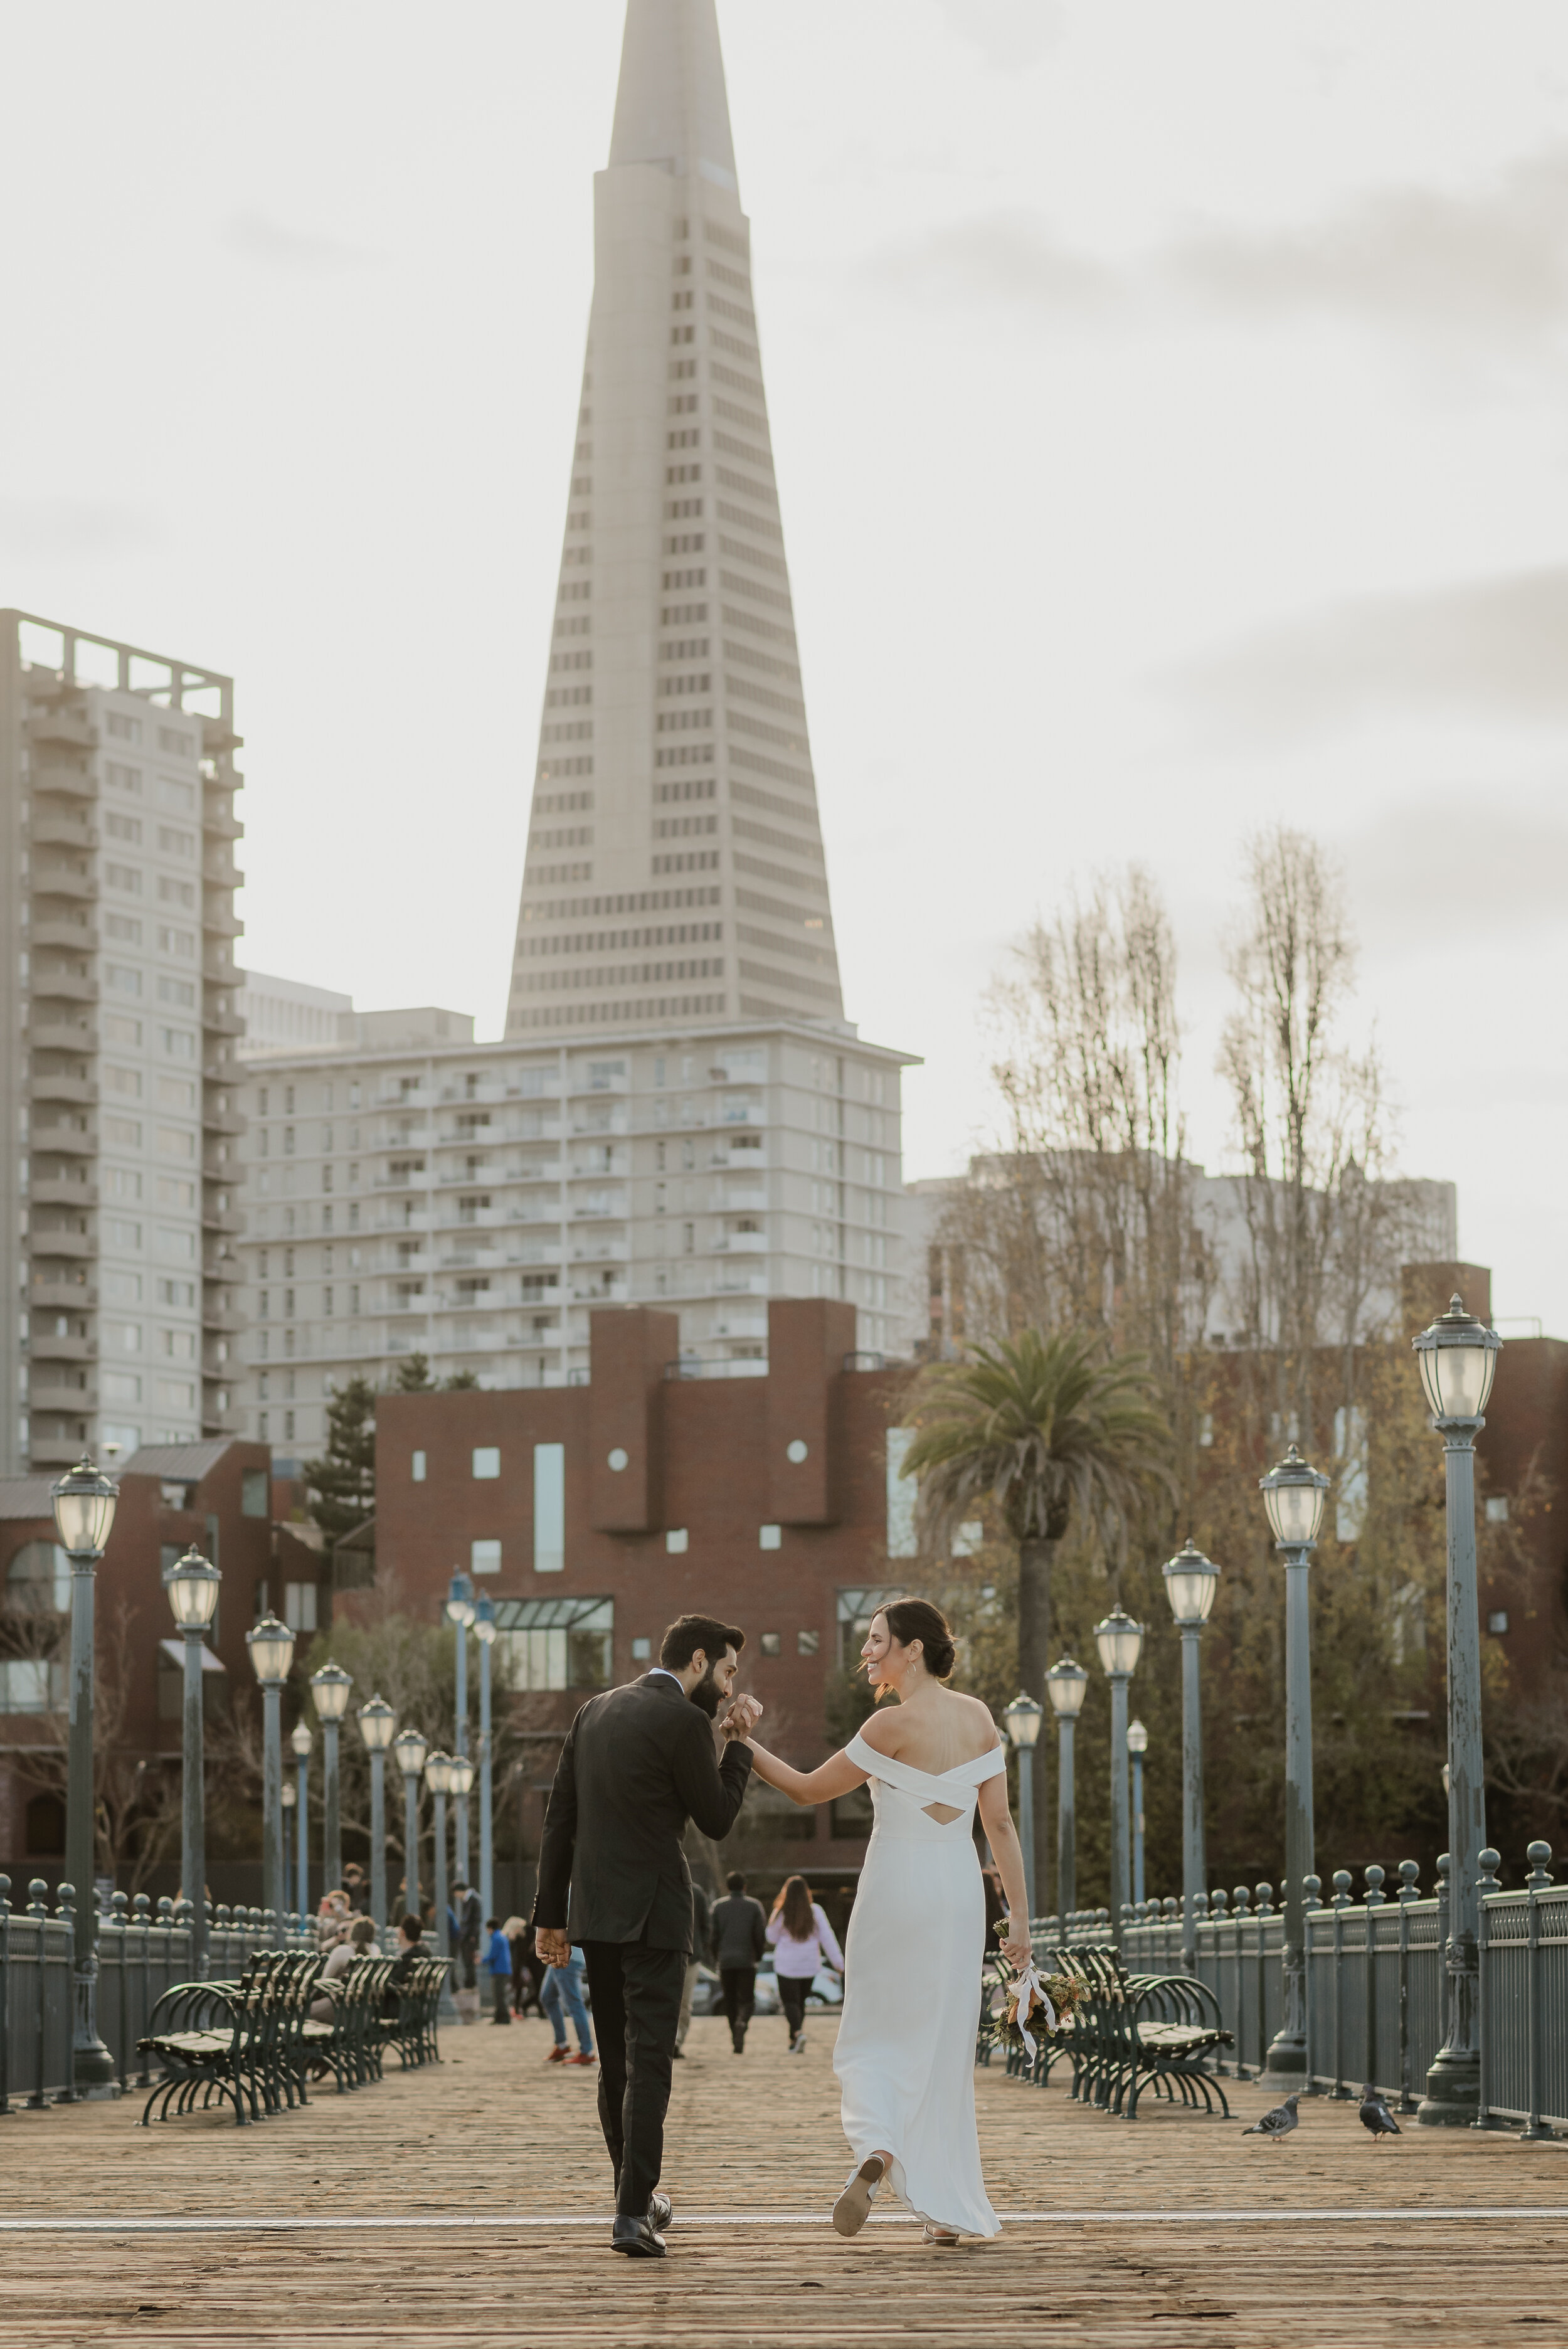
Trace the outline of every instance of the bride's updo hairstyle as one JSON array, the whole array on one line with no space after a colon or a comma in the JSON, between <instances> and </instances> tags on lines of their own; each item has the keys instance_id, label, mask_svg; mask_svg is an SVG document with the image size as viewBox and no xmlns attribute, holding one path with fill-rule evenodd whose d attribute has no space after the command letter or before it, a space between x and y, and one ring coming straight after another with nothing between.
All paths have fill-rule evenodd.
<instances>
[{"instance_id":1,"label":"bride's updo hairstyle","mask_svg":"<svg viewBox=\"0 0 1568 2349\"><path fill-rule=\"evenodd\" d=\"M955 1646L950 1626L939 1608L919 1598L902 1598L876 1609L887 1624L892 1637L903 1648L918 1639L922 1643L924 1666L938 1681L945 1682L952 1674L955 1661Z\"/></svg>"}]
</instances>

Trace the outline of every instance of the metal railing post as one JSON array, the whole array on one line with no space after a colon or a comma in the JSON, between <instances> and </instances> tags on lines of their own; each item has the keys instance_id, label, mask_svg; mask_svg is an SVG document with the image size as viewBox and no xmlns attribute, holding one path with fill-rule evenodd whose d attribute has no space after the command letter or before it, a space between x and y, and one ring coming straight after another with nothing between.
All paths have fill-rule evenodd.
<instances>
[{"instance_id":1,"label":"metal railing post","mask_svg":"<svg viewBox=\"0 0 1568 2349\"><path fill-rule=\"evenodd\" d=\"M1331 2096L1343 2101L1349 2094L1344 2080L1343 2017L1344 1910L1350 1905L1351 1877L1347 1870L1338 1869L1333 1876L1334 1893L1332 1905L1335 1911L1333 1949L1334 1954L1333 2002L1335 2075Z\"/></svg>"},{"instance_id":2,"label":"metal railing post","mask_svg":"<svg viewBox=\"0 0 1568 2349\"><path fill-rule=\"evenodd\" d=\"M1266 1919L1273 1914L1273 1885L1267 1881L1261 1881L1254 1888L1255 1914L1257 1919L1256 1958L1256 1995L1258 2034L1258 2077L1268 2070L1270 2047L1266 2019Z\"/></svg>"},{"instance_id":3,"label":"metal railing post","mask_svg":"<svg viewBox=\"0 0 1568 2349\"><path fill-rule=\"evenodd\" d=\"M1399 1863L1398 1977L1398 2013L1400 2089L1399 2111L1408 2113L1418 2108L1412 2085L1409 2021L1409 1907L1420 1897L1417 1889L1418 1871L1417 1862L1407 1860Z\"/></svg>"},{"instance_id":4,"label":"metal railing post","mask_svg":"<svg viewBox=\"0 0 1568 2349\"><path fill-rule=\"evenodd\" d=\"M1235 2030L1237 2073L1238 2079L1246 2076L1243 2033L1244 1997L1243 1989L1244 1923L1249 1912L1249 1889L1244 1885L1237 1885L1233 1891L1235 1930L1234 1947L1234 1971L1236 2017Z\"/></svg>"},{"instance_id":5,"label":"metal railing post","mask_svg":"<svg viewBox=\"0 0 1568 2349\"><path fill-rule=\"evenodd\" d=\"M1549 1869L1551 1846L1539 1840L1531 1842L1526 1852L1532 1865L1527 1879L1527 2056L1529 2078L1529 2119L1519 2136L1525 2140L1550 2139L1554 2132L1542 2123L1544 2040L1542 2002L1541 1893L1553 1885ZM1481 2047L1485 2048L1483 2004Z\"/></svg>"},{"instance_id":6,"label":"metal railing post","mask_svg":"<svg viewBox=\"0 0 1568 2349\"><path fill-rule=\"evenodd\" d=\"M1487 1895L1500 1890L1497 1871L1501 1865L1501 1854L1490 1847L1482 1848L1477 1857L1480 1873L1477 1880L1476 1921L1476 1986L1477 2114L1470 2127L1483 2129L1490 2128L1490 2083L1486 2044L1490 1919L1485 1904Z\"/></svg>"},{"instance_id":7,"label":"metal railing post","mask_svg":"<svg viewBox=\"0 0 1568 2349\"><path fill-rule=\"evenodd\" d=\"M132 1901L133 1921L140 1930L141 1998L141 2021L143 2033L148 2026L151 2013L150 1984L150 1951L151 1905L148 1894L137 1893ZM144 2051L137 2082L138 2086L150 2085L150 2056Z\"/></svg>"},{"instance_id":8,"label":"metal railing post","mask_svg":"<svg viewBox=\"0 0 1568 2349\"><path fill-rule=\"evenodd\" d=\"M29 1898L26 1913L36 1931L36 1974L35 2075L33 2089L26 2100L27 2109L46 2109L47 2099L45 2092L46 2000L46 1940L47 1884L43 1878L29 1880Z\"/></svg>"},{"instance_id":9,"label":"metal railing post","mask_svg":"<svg viewBox=\"0 0 1568 2349\"><path fill-rule=\"evenodd\" d=\"M1377 2066L1378 2019L1377 1975L1376 1909L1386 1903L1381 1888L1385 1878L1385 1870L1374 1862L1364 1868L1365 1889L1363 1902L1366 2079L1381 2088Z\"/></svg>"},{"instance_id":10,"label":"metal railing post","mask_svg":"<svg viewBox=\"0 0 1568 2349\"><path fill-rule=\"evenodd\" d=\"M1321 1904L1321 1879L1310 1872L1303 1881L1303 1953L1305 2063L1304 2079L1305 2095L1315 2095L1321 2092L1315 2081L1316 2048L1313 2015L1314 1978L1312 1966L1313 1944L1310 1916Z\"/></svg>"}]
</instances>

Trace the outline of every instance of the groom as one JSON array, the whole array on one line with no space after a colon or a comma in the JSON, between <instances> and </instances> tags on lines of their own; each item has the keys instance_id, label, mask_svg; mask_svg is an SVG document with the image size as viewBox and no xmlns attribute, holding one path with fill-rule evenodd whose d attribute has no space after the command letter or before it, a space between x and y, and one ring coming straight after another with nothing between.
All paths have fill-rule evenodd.
<instances>
[{"instance_id":1,"label":"groom","mask_svg":"<svg viewBox=\"0 0 1568 2349\"><path fill-rule=\"evenodd\" d=\"M684 1978L692 1941L693 1901L682 1837L688 1817L713 1841L727 1837L742 1804L752 1762L745 1739L762 1710L755 1698L730 1696L745 1634L712 1617L687 1613L664 1632L658 1666L635 1682L589 1699L577 1714L562 1752L546 1813L533 1916L538 1954L548 1963L565 1963L573 1941L583 1946L600 2050L599 2112L617 2184L612 2248L633 2257L663 2257L672 2206L657 2188ZM724 1754L716 1765L711 1726L723 1704Z\"/></svg>"}]
</instances>

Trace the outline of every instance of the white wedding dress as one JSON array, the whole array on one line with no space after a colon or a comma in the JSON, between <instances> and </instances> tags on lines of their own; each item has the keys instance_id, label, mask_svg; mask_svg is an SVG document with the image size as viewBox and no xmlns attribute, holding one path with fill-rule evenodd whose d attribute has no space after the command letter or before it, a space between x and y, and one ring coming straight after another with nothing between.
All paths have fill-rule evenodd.
<instances>
[{"instance_id":1,"label":"white wedding dress","mask_svg":"<svg viewBox=\"0 0 1568 2349\"><path fill-rule=\"evenodd\" d=\"M987 2237L1001 2231L981 2174L975 2111L974 2072L985 1948L985 1897L972 1825L979 1786L1006 1768L1002 1746L937 1776L878 1754L857 1734L844 1749L849 1759L870 1774L875 1819L847 1933L844 2003L833 2060L842 2094L842 2123L857 2165L880 2150L893 2158L877 2199L900 2203L932 2225ZM944 1823L930 1815L932 1804L956 1813Z\"/></svg>"}]
</instances>

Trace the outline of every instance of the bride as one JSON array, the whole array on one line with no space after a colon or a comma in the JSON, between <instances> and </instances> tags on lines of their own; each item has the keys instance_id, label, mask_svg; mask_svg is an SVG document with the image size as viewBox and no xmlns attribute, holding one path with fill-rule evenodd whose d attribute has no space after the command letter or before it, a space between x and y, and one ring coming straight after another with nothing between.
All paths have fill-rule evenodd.
<instances>
[{"instance_id":1,"label":"bride","mask_svg":"<svg viewBox=\"0 0 1568 2349\"><path fill-rule=\"evenodd\" d=\"M985 1948L985 1900L973 1822L976 1803L1010 1905L1003 1946L1010 1963L1021 1969L1030 1955L1022 1857L1007 1805L1005 1751L986 1706L944 1685L955 1661L953 1636L940 1609L920 1599L898 1599L876 1611L861 1652L861 1665L879 1694L896 1693L898 1705L872 1713L843 1750L811 1773L799 1772L751 1741L757 1775L805 1806L840 1796L870 1780L875 1819L847 1936L845 1998L833 2062L841 2087L842 2122L856 2165L832 2212L841 2236L859 2232L880 2189L924 2221L926 2240L946 2243L1000 2231L981 2173L975 2114L974 2065Z\"/></svg>"}]
</instances>

